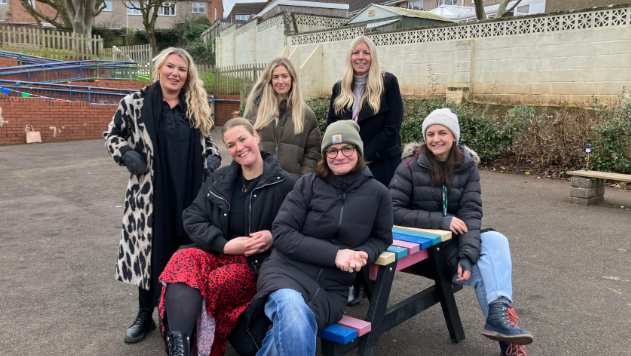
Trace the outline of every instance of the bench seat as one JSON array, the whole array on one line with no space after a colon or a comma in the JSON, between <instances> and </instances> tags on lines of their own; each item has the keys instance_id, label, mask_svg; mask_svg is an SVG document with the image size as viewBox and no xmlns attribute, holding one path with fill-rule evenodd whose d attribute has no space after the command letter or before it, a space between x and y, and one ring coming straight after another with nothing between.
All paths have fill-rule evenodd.
<instances>
[{"instance_id":1,"label":"bench seat","mask_svg":"<svg viewBox=\"0 0 631 356\"><path fill-rule=\"evenodd\" d=\"M580 170L567 172L568 176L572 176L571 180L570 201L571 203L583 205L590 205L602 203L604 201L605 185L605 180L613 180L618 181L631 182L631 175L594 171L587 171Z\"/></svg>"}]
</instances>

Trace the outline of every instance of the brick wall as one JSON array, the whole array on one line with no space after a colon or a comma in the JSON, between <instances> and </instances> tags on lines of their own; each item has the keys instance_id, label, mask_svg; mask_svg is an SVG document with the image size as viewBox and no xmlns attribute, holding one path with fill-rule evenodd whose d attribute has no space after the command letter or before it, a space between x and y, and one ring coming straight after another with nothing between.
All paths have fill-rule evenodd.
<instances>
[{"instance_id":1,"label":"brick wall","mask_svg":"<svg viewBox=\"0 0 631 356\"><path fill-rule=\"evenodd\" d=\"M10 58L0 57L0 68L7 67L13 67L18 65L17 60L16 58Z\"/></svg>"},{"instance_id":2,"label":"brick wall","mask_svg":"<svg viewBox=\"0 0 631 356\"><path fill-rule=\"evenodd\" d=\"M9 10L11 15L10 20L13 22L18 22L35 23L35 19L33 17L23 6L19 0L9 0ZM49 17L54 18L57 11L48 5L37 1L36 10L40 12ZM55 21L63 22L63 20L58 17Z\"/></svg>"},{"instance_id":3,"label":"brick wall","mask_svg":"<svg viewBox=\"0 0 631 356\"><path fill-rule=\"evenodd\" d=\"M22 98L10 97L5 94L0 94L0 145L25 143L25 125L30 125L41 134L43 142L62 141L68 140L101 138L117 109L117 105L92 105L85 102L57 102L41 98Z\"/></svg>"},{"instance_id":4,"label":"brick wall","mask_svg":"<svg viewBox=\"0 0 631 356\"><path fill-rule=\"evenodd\" d=\"M215 102L215 118L214 116L216 126L223 126L227 121L233 117L233 111L239 111L240 102ZM215 95L215 99L234 99L239 100L241 96L237 95Z\"/></svg>"},{"instance_id":5,"label":"brick wall","mask_svg":"<svg viewBox=\"0 0 631 356\"><path fill-rule=\"evenodd\" d=\"M153 84L149 82L135 81L113 80L95 80L93 81L89 81L83 82L79 81L73 82L68 82L65 84L72 85L87 86L109 88L128 89L139 90L147 86Z\"/></svg>"}]
</instances>

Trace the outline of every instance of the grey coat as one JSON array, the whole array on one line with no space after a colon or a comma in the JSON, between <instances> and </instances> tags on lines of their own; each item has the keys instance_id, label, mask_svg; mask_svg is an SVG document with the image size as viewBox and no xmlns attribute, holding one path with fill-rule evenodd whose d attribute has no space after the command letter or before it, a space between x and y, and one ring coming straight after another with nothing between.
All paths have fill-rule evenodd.
<instances>
[{"instance_id":1,"label":"grey coat","mask_svg":"<svg viewBox=\"0 0 631 356\"><path fill-rule=\"evenodd\" d=\"M302 133L295 135L291 106L287 105L287 99L283 99L279 105L279 115L278 124L273 122L264 128L257 131L260 136L260 141L259 145L260 149L274 154L283 170L288 171L296 180L304 175L314 172L317 163L321 158L321 134L317 124L316 118L313 112L309 107L305 105L303 114L304 126ZM245 117L254 125L258 109L259 100L255 104Z\"/></svg>"},{"instance_id":2,"label":"grey coat","mask_svg":"<svg viewBox=\"0 0 631 356\"><path fill-rule=\"evenodd\" d=\"M474 156L464 146L458 146L465 153L465 161L461 166L455 169L451 184L448 188L448 201L447 218L442 217L442 185L432 186L431 182L432 178L428 168L428 159L422 154L416 155L403 159L396 170L389 188L392 197L394 224L409 227L448 230L453 216L463 220L469 229L467 233L460 235L454 235L453 239L445 243L443 249L447 258L447 262L451 275L456 274L458 259L467 258L473 264L477 263L481 249L480 231L482 215L482 207L480 181L480 176Z\"/></svg>"}]
</instances>

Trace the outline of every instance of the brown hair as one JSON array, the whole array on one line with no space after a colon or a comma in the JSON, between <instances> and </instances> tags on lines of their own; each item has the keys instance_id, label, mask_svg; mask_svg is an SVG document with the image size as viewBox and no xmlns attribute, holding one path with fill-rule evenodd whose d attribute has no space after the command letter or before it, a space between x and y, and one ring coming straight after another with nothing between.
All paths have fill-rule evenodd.
<instances>
[{"instance_id":1,"label":"brown hair","mask_svg":"<svg viewBox=\"0 0 631 356\"><path fill-rule=\"evenodd\" d=\"M464 163L465 157L463 151L459 148L455 142L454 143L449 152L444 171L443 170L438 163L433 153L428 148L427 144L420 146L418 154L422 154L429 159L429 170L432 177L431 185L441 185L450 186L453 175L454 169L457 168Z\"/></svg>"},{"instance_id":2,"label":"brown hair","mask_svg":"<svg viewBox=\"0 0 631 356\"><path fill-rule=\"evenodd\" d=\"M315 175L324 180L327 180L333 176L334 174L328 165L327 162L326 154L323 154L322 159L317 163L315 171ZM362 156L358 154L358 159L356 165L346 174L352 174L358 172L366 166L368 162L365 161Z\"/></svg>"},{"instance_id":3,"label":"brown hair","mask_svg":"<svg viewBox=\"0 0 631 356\"><path fill-rule=\"evenodd\" d=\"M223 126L221 132L222 141L223 139L224 135L228 130L237 126L241 126L245 127L248 132L252 135L254 135L255 130L249 120L242 118L235 118L228 120Z\"/></svg>"}]
</instances>

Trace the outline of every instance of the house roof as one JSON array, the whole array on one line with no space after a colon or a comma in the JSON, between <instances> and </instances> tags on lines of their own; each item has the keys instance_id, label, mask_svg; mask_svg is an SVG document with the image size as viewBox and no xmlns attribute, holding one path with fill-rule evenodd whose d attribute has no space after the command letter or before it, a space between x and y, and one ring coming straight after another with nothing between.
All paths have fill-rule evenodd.
<instances>
[{"instance_id":1,"label":"house roof","mask_svg":"<svg viewBox=\"0 0 631 356\"><path fill-rule=\"evenodd\" d=\"M345 3L349 4L349 14L353 14L360 11L373 4L381 4L386 3L392 1L390 0L344 0L343 3Z\"/></svg>"},{"instance_id":2,"label":"house roof","mask_svg":"<svg viewBox=\"0 0 631 356\"><path fill-rule=\"evenodd\" d=\"M379 5L378 3L374 5L378 7L388 11L393 12L402 16L419 18L432 20L448 22L455 22L449 19L427 11L411 9L398 7Z\"/></svg>"},{"instance_id":3,"label":"house roof","mask_svg":"<svg viewBox=\"0 0 631 356\"><path fill-rule=\"evenodd\" d=\"M258 2L254 3L236 3L232 9L228 17L239 14L257 14L266 6L266 2Z\"/></svg>"}]
</instances>

